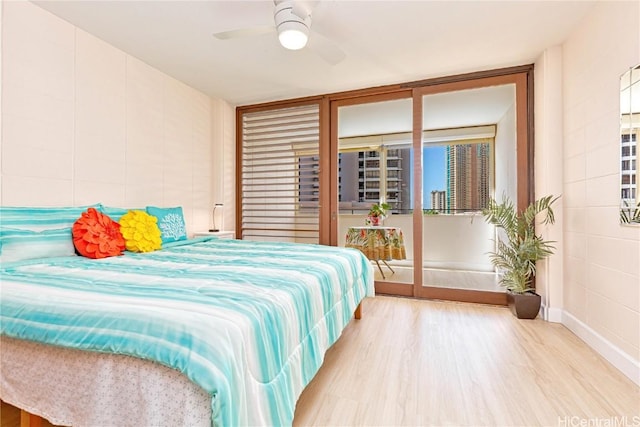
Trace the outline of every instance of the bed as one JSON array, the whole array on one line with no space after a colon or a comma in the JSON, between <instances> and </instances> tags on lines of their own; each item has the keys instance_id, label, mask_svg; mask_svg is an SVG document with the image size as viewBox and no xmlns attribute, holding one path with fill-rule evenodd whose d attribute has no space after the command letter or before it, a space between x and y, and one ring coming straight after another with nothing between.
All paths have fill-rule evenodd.
<instances>
[{"instance_id":1,"label":"bed","mask_svg":"<svg viewBox=\"0 0 640 427\"><path fill-rule=\"evenodd\" d=\"M0 345L0 399L56 423L67 425L291 425L297 398L319 369L327 349L336 341L366 296L373 296L373 272L369 261L357 250L314 245L238 241L210 237L185 240L168 245L159 251L93 260L76 256L31 259L1 264Z\"/></svg>"}]
</instances>

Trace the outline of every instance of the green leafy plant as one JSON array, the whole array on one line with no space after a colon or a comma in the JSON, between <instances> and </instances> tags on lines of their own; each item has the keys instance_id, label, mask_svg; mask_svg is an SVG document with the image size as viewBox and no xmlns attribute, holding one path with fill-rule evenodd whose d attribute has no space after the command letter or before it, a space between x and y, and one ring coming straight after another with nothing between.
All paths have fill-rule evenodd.
<instances>
[{"instance_id":1,"label":"green leafy plant","mask_svg":"<svg viewBox=\"0 0 640 427\"><path fill-rule=\"evenodd\" d=\"M387 215L389 209L391 208L389 204L385 203L376 203L371 206L368 216L373 217L380 217L385 218Z\"/></svg>"},{"instance_id":2,"label":"green leafy plant","mask_svg":"<svg viewBox=\"0 0 640 427\"><path fill-rule=\"evenodd\" d=\"M547 241L535 233L535 219L540 214L544 215L541 221L542 224L553 224L555 220L552 205L559 197L548 196L531 203L524 211L518 213L513 202L504 196L501 204L491 198L483 212L486 221L504 232L505 238L499 238L496 243L496 252L490 252L491 261L501 275L499 283L511 292L520 294L534 291L533 282L536 272L536 263L554 253L553 241Z\"/></svg>"}]
</instances>

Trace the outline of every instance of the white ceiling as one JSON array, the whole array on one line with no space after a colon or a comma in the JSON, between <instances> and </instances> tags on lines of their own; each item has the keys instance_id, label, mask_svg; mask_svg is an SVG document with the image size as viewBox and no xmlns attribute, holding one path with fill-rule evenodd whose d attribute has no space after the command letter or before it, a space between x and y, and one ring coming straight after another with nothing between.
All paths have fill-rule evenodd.
<instances>
[{"instance_id":1,"label":"white ceiling","mask_svg":"<svg viewBox=\"0 0 640 427\"><path fill-rule=\"evenodd\" d=\"M349 90L502 67L532 63L547 47L562 43L593 5L591 1L321 1L316 4L312 14L312 32L308 47L300 51L288 51L280 46L275 32L261 35L223 41L213 38L212 33L256 26L273 25L273 1L80 1L34 1L38 5L166 73L211 96L241 105ZM346 58L334 66L326 62L313 50L325 36L344 51Z\"/></svg>"}]
</instances>

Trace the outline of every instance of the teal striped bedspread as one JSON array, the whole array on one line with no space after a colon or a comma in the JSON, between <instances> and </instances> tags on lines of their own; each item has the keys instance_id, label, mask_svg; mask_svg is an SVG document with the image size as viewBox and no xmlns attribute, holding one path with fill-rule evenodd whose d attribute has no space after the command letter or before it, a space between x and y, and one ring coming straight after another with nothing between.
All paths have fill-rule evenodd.
<instances>
[{"instance_id":1,"label":"teal striped bedspread","mask_svg":"<svg viewBox=\"0 0 640 427\"><path fill-rule=\"evenodd\" d=\"M321 366L325 352L338 338L352 317L354 310L364 297L373 295L373 273L369 261L357 250L323 246L202 238L174 244L156 252L141 254L128 253L123 256L97 260L75 257L41 259L4 264L0 271L0 332L6 336L84 350L130 355L154 361L178 370L210 394L212 408L212 424L218 426L255 425L291 425L297 399Z\"/></svg>"}]
</instances>

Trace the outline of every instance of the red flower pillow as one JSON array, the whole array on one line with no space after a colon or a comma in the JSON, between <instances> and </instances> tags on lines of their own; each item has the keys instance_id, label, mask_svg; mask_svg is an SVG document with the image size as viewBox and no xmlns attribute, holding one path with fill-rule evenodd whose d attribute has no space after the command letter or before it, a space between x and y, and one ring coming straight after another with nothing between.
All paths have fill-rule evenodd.
<instances>
[{"instance_id":1,"label":"red flower pillow","mask_svg":"<svg viewBox=\"0 0 640 427\"><path fill-rule=\"evenodd\" d=\"M96 259L120 255L122 254L125 248L125 242L120 230L120 225L107 216L99 212L93 208L89 208L87 211L82 213L80 218L74 224L72 230L73 242L76 249L79 254L86 257Z\"/></svg>"}]
</instances>

